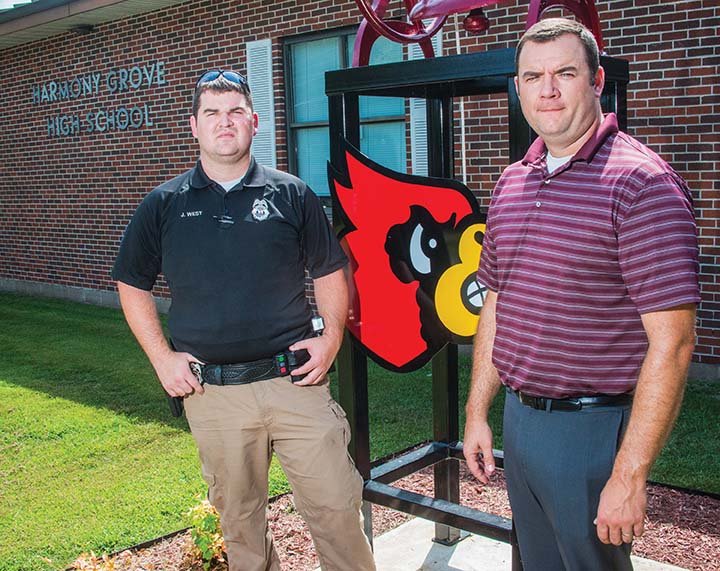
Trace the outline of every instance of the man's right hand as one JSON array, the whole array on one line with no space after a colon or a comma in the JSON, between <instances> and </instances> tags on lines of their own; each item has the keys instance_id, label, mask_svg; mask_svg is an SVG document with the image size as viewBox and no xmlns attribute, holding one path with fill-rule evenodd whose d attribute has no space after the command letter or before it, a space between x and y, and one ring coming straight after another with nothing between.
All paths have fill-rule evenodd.
<instances>
[{"instance_id":1,"label":"man's right hand","mask_svg":"<svg viewBox=\"0 0 720 571\"><path fill-rule=\"evenodd\" d=\"M122 308L128 323L133 333L151 362L160 381L165 391L172 397L183 397L196 391L201 394L205 391L190 370L189 362L201 362L189 353L174 352L169 346L161 325L154 300L150 291L140 289L125 283L117 281L118 291Z\"/></svg>"},{"instance_id":2,"label":"man's right hand","mask_svg":"<svg viewBox=\"0 0 720 571\"><path fill-rule=\"evenodd\" d=\"M184 397L196 392L200 394L204 394L204 389L190 369L190 363L193 362L203 363L189 353L169 351L161 357L156 359L153 363L157 375L165 391L172 397Z\"/></svg>"},{"instance_id":3,"label":"man's right hand","mask_svg":"<svg viewBox=\"0 0 720 571\"><path fill-rule=\"evenodd\" d=\"M487 484L495 469L495 462L493 454L492 441L492 431L486 420L477 420L469 417L466 422L463 443L463 452L469 469L474 476L482 483Z\"/></svg>"}]
</instances>

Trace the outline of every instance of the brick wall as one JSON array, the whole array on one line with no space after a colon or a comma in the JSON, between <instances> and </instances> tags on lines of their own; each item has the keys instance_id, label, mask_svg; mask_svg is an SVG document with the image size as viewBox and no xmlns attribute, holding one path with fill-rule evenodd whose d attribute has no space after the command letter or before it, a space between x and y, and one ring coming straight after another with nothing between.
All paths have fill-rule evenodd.
<instances>
[{"instance_id":1,"label":"brick wall","mask_svg":"<svg viewBox=\"0 0 720 571\"><path fill-rule=\"evenodd\" d=\"M278 167L288 168L282 38L357 24L360 17L354 2L265 1L223 2L191 1L162 11L96 26L95 33L83 36L67 34L1 51L0 134L0 280L24 280L111 291L109 272L124 227L140 199L153 187L189 168L197 153L188 125L191 90L199 72L209 67L231 67L244 71L245 42L269 37L273 39ZM700 230L703 303L699 311L697 361L720 365L720 198L717 165L720 154L720 40L716 31L720 22L720 7L715 0L702 0L674 3L651 0L611 0L597 4L608 54L630 61L628 131L661 154L685 177L693 191ZM508 159L506 110L504 96L469 97L465 102L467 183L485 206L493 186ZM164 62L164 84L112 94L105 90L75 100L33 104L32 85L152 62ZM147 106L152 126L48 138L47 118L62 115L85 117L88 112ZM528 4L514 2L486 12L493 24L489 34L479 38L460 33L461 52L513 47L523 31ZM455 20L451 16L444 29L445 53L455 53ZM460 134L455 145L460 157ZM157 293L167 294L161 283Z\"/></svg>"}]
</instances>

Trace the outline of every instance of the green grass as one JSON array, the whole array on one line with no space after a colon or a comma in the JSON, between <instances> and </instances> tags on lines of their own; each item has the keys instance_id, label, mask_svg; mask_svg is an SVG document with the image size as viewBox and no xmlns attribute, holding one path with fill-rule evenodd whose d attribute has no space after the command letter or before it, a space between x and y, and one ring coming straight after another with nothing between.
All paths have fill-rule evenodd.
<instances>
[{"instance_id":1,"label":"green grass","mask_svg":"<svg viewBox=\"0 0 720 571\"><path fill-rule=\"evenodd\" d=\"M694 381L688 385L680 414L675 428L654 467L650 477L655 481L720 494L720 416L720 383Z\"/></svg>"},{"instance_id":2,"label":"green grass","mask_svg":"<svg viewBox=\"0 0 720 571\"><path fill-rule=\"evenodd\" d=\"M134 341L119 311L55 300L0 294L0 343L3 349L0 361L0 571L46 571L65 568L81 551L112 552L186 526L183 515L205 491L194 444L184 419L172 419L151 367ZM720 384L692 383L678 425L651 476L658 481L720 493ZM432 399L429 367L408 375L392 374L372 364L368 367L372 457L379 458L432 437ZM272 495L289 490L281 469L274 462L270 476ZM501 448L501 397L491 413L497 448ZM461 403L465 401L470 359L461 357Z\"/></svg>"},{"instance_id":3,"label":"green grass","mask_svg":"<svg viewBox=\"0 0 720 571\"><path fill-rule=\"evenodd\" d=\"M0 571L34 571L65 568L81 551L112 552L185 526L183 515L207 490L200 476L196 449L184 419L172 419L152 369L131 336L120 311L67 302L0 294L0 448ZM271 494L289 490L282 471L274 464L271 470Z\"/></svg>"}]
</instances>

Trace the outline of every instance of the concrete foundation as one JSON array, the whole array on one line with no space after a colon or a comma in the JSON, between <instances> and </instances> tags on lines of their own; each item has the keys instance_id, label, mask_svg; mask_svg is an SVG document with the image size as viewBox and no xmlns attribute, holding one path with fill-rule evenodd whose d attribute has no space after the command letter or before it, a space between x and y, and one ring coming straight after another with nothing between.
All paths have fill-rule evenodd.
<instances>
[{"instance_id":1,"label":"concrete foundation","mask_svg":"<svg viewBox=\"0 0 720 571\"><path fill-rule=\"evenodd\" d=\"M0 291L43 297L55 298L107 307L120 308L118 296L116 291L94 289L54 284L50 283L0 278ZM170 305L169 299L155 297L156 304L160 313L167 313Z\"/></svg>"}]
</instances>

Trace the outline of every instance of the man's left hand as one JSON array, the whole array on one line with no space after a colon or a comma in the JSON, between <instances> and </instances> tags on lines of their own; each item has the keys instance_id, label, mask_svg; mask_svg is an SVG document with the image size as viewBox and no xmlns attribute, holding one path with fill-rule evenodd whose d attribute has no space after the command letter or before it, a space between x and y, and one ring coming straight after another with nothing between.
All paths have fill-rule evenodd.
<instances>
[{"instance_id":1,"label":"man's left hand","mask_svg":"<svg viewBox=\"0 0 720 571\"><path fill-rule=\"evenodd\" d=\"M328 371L331 366L339 348L339 343L325 334L320 336L302 340L290 346L289 349L293 351L300 349L306 349L310 355L310 360L300 367L293 371L293 375L301 375L306 374L305 378L293 384L300 386L314 385L323 381Z\"/></svg>"},{"instance_id":2,"label":"man's left hand","mask_svg":"<svg viewBox=\"0 0 720 571\"><path fill-rule=\"evenodd\" d=\"M597 517L595 521L597 534L601 542L618 546L624 543L631 543L634 537L641 537L644 531L644 523L647 505L646 484L644 479L624 479L613 475L608 481L600 496Z\"/></svg>"}]
</instances>

